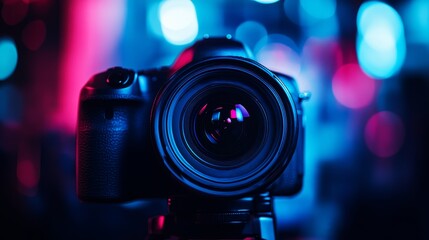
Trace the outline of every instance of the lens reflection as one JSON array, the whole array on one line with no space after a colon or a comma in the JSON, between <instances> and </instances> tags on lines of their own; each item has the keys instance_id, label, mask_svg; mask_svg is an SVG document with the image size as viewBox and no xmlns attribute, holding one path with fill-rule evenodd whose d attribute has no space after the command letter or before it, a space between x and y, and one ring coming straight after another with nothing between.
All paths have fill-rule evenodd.
<instances>
[{"instance_id":1,"label":"lens reflection","mask_svg":"<svg viewBox=\"0 0 429 240\"><path fill-rule=\"evenodd\" d=\"M223 106L217 107L211 112L206 111L208 103L207 105L206 103L199 113L199 118L202 118L205 130L205 134L209 141L214 144L230 143L234 143L242 137L244 133L244 120L250 117L248 112L243 105L239 104L235 104L235 106ZM210 121L207 119L211 116Z\"/></svg>"},{"instance_id":2,"label":"lens reflection","mask_svg":"<svg viewBox=\"0 0 429 240\"><path fill-rule=\"evenodd\" d=\"M198 149L208 157L204 160L212 163L216 161L216 165L221 163L242 161L249 157L248 154L253 152L258 148L257 143L262 140L261 130L264 129L263 112L256 102L252 100L252 97L240 90L233 88L226 89L224 88L212 89L210 94L205 94L205 97L195 104L195 116L193 124L194 131L192 135Z\"/></svg>"}]
</instances>

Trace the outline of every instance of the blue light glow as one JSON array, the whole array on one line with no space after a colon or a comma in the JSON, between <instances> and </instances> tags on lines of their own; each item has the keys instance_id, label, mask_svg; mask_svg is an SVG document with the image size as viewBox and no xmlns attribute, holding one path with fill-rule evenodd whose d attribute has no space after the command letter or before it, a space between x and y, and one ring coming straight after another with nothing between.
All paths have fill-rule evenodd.
<instances>
[{"instance_id":1,"label":"blue light glow","mask_svg":"<svg viewBox=\"0 0 429 240\"><path fill-rule=\"evenodd\" d=\"M330 25L336 21L337 4L336 0L288 0L284 2L284 10L287 17L293 22L298 25L308 27L314 27L314 29L318 29L317 33L329 31L330 32L333 28L337 30L338 26L333 27Z\"/></svg>"},{"instance_id":2,"label":"blue light glow","mask_svg":"<svg viewBox=\"0 0 429 240\"><path fill-rule=\"evenodd\" d=\"M221 112L219 111L218 111L214 113L213 112L211 120L212 122L219 121L220 120L220 116Z\"/></svg>"},{"instance_id":3,"label":"blue light glow","mask_svg":"<svg viewBox=\"0 0 429 240\"><path fill-rule=\"evenodd\" d=\"M279 1L277 0L253 0L256 2L263 4L269 4L274 3Z\"/></svg>"},{"instance_id":4,"label":"blue light glow","mask_svg":"<svg viewBox=\"0 0 429 240\"><path fill-rule=\"evenodd\" d=\"M17 88L11 84L7 85L0 86L0 122L15 122L19 123L22 119L24 110L23 97L22 91Z\"/></svg>"},{"instance_id":5,"label":"blue light glow","mask_svg":"<svg viewBox=\"0 0 429 240\"><path fill-rule=\"evenodd\" d=\"M429 29L429 1L425 0L412 0L405 3L403 15L404 19L405 28L407 31L407 41L409 42L426 44L429 45L429 31L426 29Z\"/></svg>"},{"instance_id":6,"label":"blue light glow","mask_svg":"<svg viewBox=\"0 0 429 240\"><path fill-rule=\"evenodd\" d=\"M373 28L379 28L377 29L385 28L393 34L397 38L403 34L403 26L401 18L397 12L392 7L385 3L376 1L370 1L362 4L358 10L357 19L357 25L359 33L364 33Z\"/></svg>"},{"instance_id":7,"label":"blue light glow","mask_svg":"<svg viewBox=\"0 0 429 240\"><path fill-rule=\"evenodd\" d=\"M130 202L122 203L121 206L126 209L130 209L133 210L145 207L149 204L149 201L143 200L135 200Z\"/></svg>"},{"instance_id":8,"label":"blue light glow","mask_svg":"<svg viewBox=\"0 0 429 240\"><path fill-rule=\"evenodd\" d=\"M17 65L18 57L17 49L15 45L14 41L8 38L0 38L0 80L4 80L8 78L14 71Z\"/></svg>"},{"instance_id":9,"label":"blue light glow","mask_svg":"<svg viewBox=\"0 0 429 240\"><path fill-rule=\"evenodd\" d=\"M298 25L300 25L300 14L301 16L299 9L302 9L298 1L284 1L284 10L287 17L294 23Z\"/></svg>"},{"instance_id":10,"label":"blue light glow","mask_svg":"<svg viewBox=\"0 0 429 240\"><path fill-rule=\"evenodd\" d=\"M242 122L243 122L243 113L242 113L240 108L236 108L236 115L237 121Z\"/></svg>"},{"instance_id":11,"label":"blue light glow","mask_svg":"<svg viewBox=\"0 0 429 240\"><path fill-rule=\"evenodd\" d=\"M358 34L357 39L357 54L359 62L363 70L369 75L375 78L382 79L391 77L399 71L403 64L406 53L406 48L403 24L400 16L393 8L386 4L381 2L372 1L362 4L358 12L357 19Z\"/></svg>"},{"instance_id":12,"label":"blue light glow","mask_svg":"<svg viewBox=\"0 0 429 240\"><path fill-rule=\"evenodd\" d=\"M146 18L146 23L149 30L155 35L159 37L163 37L162 29L160 21L159 12L159 3L150 3L152 4L148 4L147 9L148 7Z\"/></svg>"},{"instance_id":13,"label":"blue light glow","mask_svg":"<svg viewBox=\"0 0 429 240\"><path fill-rule=\"evenodd\" d=\"M326 19L331 17L334 16L336 9L336 0L300 0L300 5L302 9L312 17L318 19Z\"/></svg>"},{"instance_id":14,"label":"blue light glow","mask_svg":"<svg viewBox=\"0 0 429 240\"><path fill-rule=\"evenodd\" d=\"M250 115L244 106L240 104L237 104L235 105L237 113L239 111L242 117L246 117L246 118L250 116Z\"/></svg>"},{"instance_id":15,"label":"blue light glow","mask_svg":"<svg viewBox=\"0 0 429 240\"><path fill-rule=\"evenodd\" d=\"M307 36L312 37L322 38L329 39L335 38L338 36L339 28L339 23L338 18L335 14L334 16L317 22L312 24L308 23L303 25L307 25L303 30L303 31ZM301 21L306 21L305 19L301 19Z\"/></svg>"},{"instance_id":16,"label":"blue light glow","mask_svg":"<svg viewBox=\"0 0 429 240\"><path fill-rule=\"evenodd\" d=\"M389 49L380 49L372 48L369 43L360 39L358 40L357 53L359 63L364 71L364 72L373 77L379 79L389 78L390 77L397 73L402 66L405 58L405 43L401 42L396 46Z\"/></svg>"},{"instance_id":17,"label":"blue light glow","mask_svg":"<svg viewBox=\"0 0 429 240\"><path fill-rule=\"evenodd\" d=\"M236 39L243 42L244 43L249 47L253 49L257 42L261 39L267 36L267 31L266 29L261 23L253 21L247 21L242 23L237 27L237 28L235 32L235 39Z\"/></svg>"},{"instance_id":18,"label":"blue light glow","mask_svg":"<svg viewBox=\"0 0 429 240\"><path fill-rule=\"evenodd\" d=\"M195 40L198 33L198 23L197 19L196 12L194 5L191 1L187 0L165 0L160 4L159 13L159 17L160 19L162 32L166 40L172 44L177 45L182 45L187 44Z\"/></svg>"},{"instance_id":19,"label":"blue light glow","mask_svg":"<svg viewBox=\"0 0 429 240\"><path fill-rule=\"evenodd\" d=\"M264 239L275 239L275 235L274 222L272 217L260 217L259 219L261 226L261 237Z\"/></svg>"},{"instance_id":20,"label":"blue light glow","mask_svg":"<svg viewBox=\"0 0 429 240\"><path fill-rule=\"evenodd\" d=\"M149 89L148 86L148 78L147 78L143 76L140 76L138 77L140 89L142 93L147 93Z\"/></svg>"}]
</instances>

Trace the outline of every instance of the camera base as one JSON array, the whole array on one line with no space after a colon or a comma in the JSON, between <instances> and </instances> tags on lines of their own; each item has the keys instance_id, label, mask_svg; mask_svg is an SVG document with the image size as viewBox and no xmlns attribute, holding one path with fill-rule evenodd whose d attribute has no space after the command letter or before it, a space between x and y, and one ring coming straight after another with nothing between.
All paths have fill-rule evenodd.
<instances>
[{"instance_id":1,"label":"camera base","mask_svg":"<svg viewBox=\"0 0 429 240\"><path fill-rule=\"evenodd\" d=\"M198 240L207 239L240 240L274 240L276 235L275 226L275 216L273 210L273 202L272 197L265 193L257 196L238 199L227 199L219 200L200 198L193 198L189 196L175 196L168 199L168 213L165 215L156 216L149 219L147 240Z\"/></svg>"}]
</instances>

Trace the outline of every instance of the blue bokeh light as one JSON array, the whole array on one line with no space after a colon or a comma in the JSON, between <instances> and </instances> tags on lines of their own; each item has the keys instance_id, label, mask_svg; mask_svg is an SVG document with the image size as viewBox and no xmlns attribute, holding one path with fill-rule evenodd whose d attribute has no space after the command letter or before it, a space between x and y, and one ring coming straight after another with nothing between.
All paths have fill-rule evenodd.
<instances>
[{"instance_id":1,"label":"blue bokeh light","mask_svg":"<svg viewBox=\"0 0 429 240\"><path fill-rule=\"evenodd\" d=\"M267 36L267 31L265 27L261 23L254 21L245 21L238 26L235 32L235 39L241 41L246 44L246 45L252 49L254 48L258 41Z\"/></svg>"},{"instance_id":2,"label":"blue bokeh light","mask_svg":"<svg viewBox=\"0 0 429 240\"><path fill-rule=\"evenodd\" d=\"M357 20L358 35L356 43L358 60L363 70L372 77L380 79L389 78L398 72L404 63L406 52L406 47L403 24L400 16L392 7L384 3L375 1L363 3L358 11Z\"/></svg>"},{"instance_id":3,"label":"blue bokeh light","mask_svg":"<svg viewBox=\"0 0 429 240\"><path fill-rule=\"evenodd\" d=\"M335 15L336 9L336 0L300 0L300 5L302 9L312 17L318 19L326 19L331 17Z\"/></svg>"},{"instance_id":4,"label":"blue bokeh light","mask_svg":"<svg viewBox=\"0 0 429 240\"><path fill-rule=\"evenodd\" d=\"M0 38L0 80L4 80L8 78L14 71L16 68L18 60L18 55L16 46L14 42L14 41L9 38Z\"/></svg>"},{"instance_id":5,"label":"blue bokeh light","mask_svg":"<svg viewBox=\"0 0 429 240\"><path fill-rule=\"evenodd\" d=\"M277 0L253 0L256 2L263 4L269 4L274 3L279 1Z\"/></svg>"},{"instance_id":6,"label":"blue bokeh light","mask_svg":"<svg viewBox=\"0 0 429 240\"><path fill-rule=\"evenodd\" d=\"M418 43L425 44L429 46L429 31L426 30L429 29L429 1L425 0L415 0L411 1L408 1L404 7L403 10L404 23L408 42Z\"/></svg>"},{"instance_id":7,"label":"blue bokeh light","mask_svg":"<svg viewBox=\"0 0 429 240\"><path fill-rule=\"evenodd\" d=\"M172 44L177 45L184 45L194 41L198 33L198 24L196 12L194 4L188 0L167 0L160 3L159 14L160 19L162 32L166 40Z\"/></svg>"},{"instance_id":8,"label":"blue bokeh light","mask_svg":"<svg viewBox=\"0 0 429 240\"><path fill-rule=\"evenodd\" d=\"M313 27L320 28L319 24L325 25L325 24L329 25L332 23L332 19L336 17L337 8L337 4L336 0L318 0L314 1L310 0L288 0L284 2L284 10L287 17L293 22L298 25L302 27ZM329 26L323 26L324 29Z\"/></svg>"}]
</instances>

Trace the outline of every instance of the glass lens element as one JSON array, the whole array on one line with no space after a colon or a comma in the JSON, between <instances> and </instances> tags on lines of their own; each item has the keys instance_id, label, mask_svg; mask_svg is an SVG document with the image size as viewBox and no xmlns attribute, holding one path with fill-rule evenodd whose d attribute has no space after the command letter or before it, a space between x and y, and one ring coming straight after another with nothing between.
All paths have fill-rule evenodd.
<instances>
[{"instance_id":1,"label":"glass lens element","mask_svg":"<svg viewBox=\"0 0 429 240\"><path fill-rule=\"evenodd\" d=\"M248 153L257 148L256 144L262 140L261 130L264 129L263 114L259 106L245 93L240 90L232 88L221 88L217 89L212 89L208 95L200 101L201 103L196 105L196 114L192 128L194 129L194 138L199 149L203 153L213 159L222 162L236 160L241 157L245 157Z\"/></svg>"}]
</instances>

